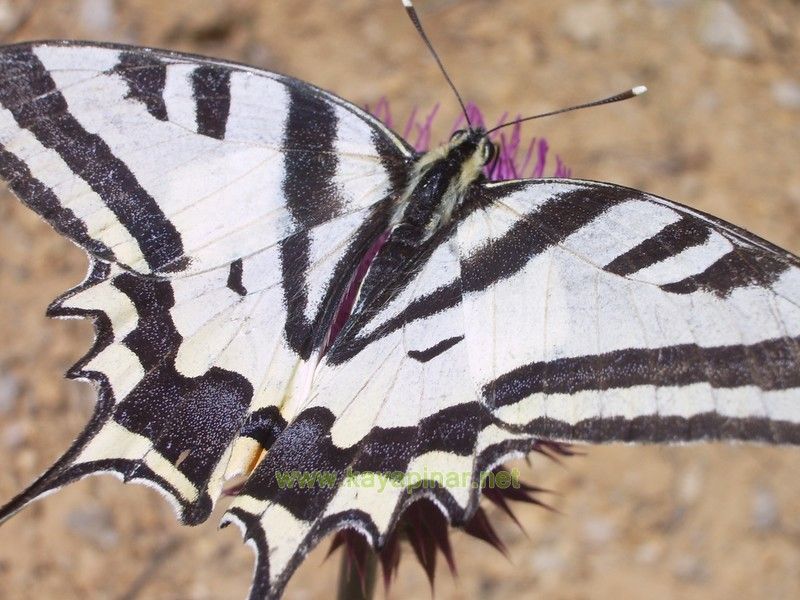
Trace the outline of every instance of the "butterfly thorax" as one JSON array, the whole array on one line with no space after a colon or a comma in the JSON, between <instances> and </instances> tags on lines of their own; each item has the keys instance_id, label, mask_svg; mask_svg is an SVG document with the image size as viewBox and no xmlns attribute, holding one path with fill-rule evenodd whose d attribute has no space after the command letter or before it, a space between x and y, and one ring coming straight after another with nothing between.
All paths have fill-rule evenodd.
<instances>
[{"instance_id":1,"label":"butterfly thorax","mask_svg":"<svg viewBox=\"0 0 800 600\"><path fill-rule=\"evenodd\" d=\"M469 187L483 176L483 168L494 156L495 148L482 129L455 131L449 142L421 155L415 163L409 183L401 197L391 224L396 234L414 245L425 242L438 230L449 222L455 209L463 199Z\"/></svg>"},{"instance_id":2,"label":"butterfly thorax","mask_svg":"<svg viewBox=\"0 0 800 600\"><path fill-rule=\"evenodd\" d=\"M494 157L496 149L482 129L455 132L446 144L420 155L414 164L409 183L399 198L395 212L389 224L390 234L381 245L363 280L352 282L360 290L353 310L360 313L367 306L381 306L403 287L397 279L401 275L410 273L435 246L435 236L449 224L456 209L463 201L470 187L483 177L483 167Z\"/></svg>"}]
</instances>

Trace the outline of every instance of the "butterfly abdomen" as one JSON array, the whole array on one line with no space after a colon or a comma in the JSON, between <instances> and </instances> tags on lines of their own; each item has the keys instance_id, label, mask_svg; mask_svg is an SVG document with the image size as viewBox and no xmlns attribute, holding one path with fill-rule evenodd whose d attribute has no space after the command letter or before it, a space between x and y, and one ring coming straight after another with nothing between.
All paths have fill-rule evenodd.
<instances>
[{"instance_id":1,"label":"butterfly abdomen","mask_svg":"<svg viewBox=\"0 0 800 600\"><path fill-rule=\"evenodd\" d=\"M389 225L387 238L371 261L363 280L358 283L358 292L352 312L356 319L349 318L344 328L355 334L358 330L358 323L371 318L384 306L401 293L437 247L454 232L456 209L463 204L473 184L483 177L482 170L490 154L491 143L481 129L455 133L449 142L420 156L414 165L411 177L400 197ZM338 346L334 345L328 360L335 362L348 356L349 336L346 330Z\"/></svg>"}]
</instances>

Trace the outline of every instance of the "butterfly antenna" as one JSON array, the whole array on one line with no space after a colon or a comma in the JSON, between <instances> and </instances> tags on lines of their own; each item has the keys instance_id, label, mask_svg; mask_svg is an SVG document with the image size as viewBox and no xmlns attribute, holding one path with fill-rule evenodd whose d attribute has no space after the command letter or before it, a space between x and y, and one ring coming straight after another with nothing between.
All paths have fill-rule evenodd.
<instances>
[{"instance_id":1,"label":"butterfly antenna","mask_svg":"<svg viewBox=\"0 0 800 600\"><path fill-rule=\"evenodd\" d=\"M603 99L581 104L558 110L544 113L528 117L507 122L497 126L488 131L487 134L491 133L505 127L523 122L586 108L593 107L618 102L639 96L647 92L646 86L637 86L623 92Z\"/></svg>"},{"instance_id":2,"label":"butterfly antenna","mask_svg":"<svg viewBox=\"0 0 800 600\"><path fill-rule=\"evenodd\" d=\"M423 28L415 8L411 0L402 0L404 6L408 15L420 36L435 60L445 79L451 88L459 103L468 125L471 129L472 125L466 107L458 91L449 76L443 64Z\"/></svg>"}]
</instances>

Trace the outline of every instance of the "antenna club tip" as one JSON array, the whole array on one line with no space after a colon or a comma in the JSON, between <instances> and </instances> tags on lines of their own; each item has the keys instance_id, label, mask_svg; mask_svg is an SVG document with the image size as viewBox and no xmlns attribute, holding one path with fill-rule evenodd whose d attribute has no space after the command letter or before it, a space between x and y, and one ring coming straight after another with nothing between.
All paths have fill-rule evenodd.
<instances>
[{"instance_id":1,"label":"antenna club tip","mask_svg":"<svg viewBox=\"0 0 800 600\"><path fill-rule=\"evenodd\" d=\"M402 0L402 4L407 8L413 8L413 5L411 0Z\"/></svg>"},{"instance_id":2,"label":"antenna club tip","mask_svg":"<svg viewBox=\"0 0 800 600\"><path fill-rule=\"evenodd\" d=\"M638 96L643 94L647 92L648 88L644 85L640 85L635 87L630 91L635 95Z\"/></svg>"}]
</instances>

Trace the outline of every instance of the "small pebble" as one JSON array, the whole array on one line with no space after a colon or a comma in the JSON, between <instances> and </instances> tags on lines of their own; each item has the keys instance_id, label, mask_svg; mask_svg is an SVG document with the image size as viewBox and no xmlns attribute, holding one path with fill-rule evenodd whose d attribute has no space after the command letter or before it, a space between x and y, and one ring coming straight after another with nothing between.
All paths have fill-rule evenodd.
<instances>
[{"instance_id":1,"label":"small pebble","mask_svg":"<svg viewBox=\"0 0 800 600\"><path fill-rule=\"evenodd\" d=\"M33 470L37 463L37 454L32 448L25 448L12 455L14 459L14 464L17 469L24 472L29 472Z\"/></svg>"},{"instance_id":2,"label":"small pebble","mask_svg":"<svg viewBox=\"0 0 800 600\"><path fill-rule=\"evenodd\" d=\"M689 555L685 555L678 558L674 565L673 572L678 579L688 582L695 583L701 583L708 579L709 575L708 569L704 562L698 557Z\"/></svg>"},{"instance_id":3,"label":"small pebble","mask_svg":"<svg viewBox=\"0 0 800 600\"><path fill-rule=\"evenodd\" d=\"M696 110L711 113L717 110L722 103L719 93L713 89L706 89L698 92L694 97L693 106Z\"/></svg>"},{"instance_id":4,"label":"small pebble","mask_svg":"<svg viewBox=\"0 0 800 600\"><path fill-rule=\"evenodd\" d=\"M0 33L10 33L19 24L21 16L19 10L15 7L14 2L7 0L0 0Z\"/></svg>"},{"instance_id":5,"label":"small pebble","mask_svg":"<svg viewBox=\"0 0 800 600\"><path fill-rule=\"evenodd\" d=\"M16 378L12 375L0 372L0 415L6 414L12 411L15 405L20 392L20 386Z\"/></svg>"},{"instance_id":6,"label":"small pebble","mask_svg":"<svg viewBox=\"0 0 800 600\"><path fill-rule=\"evenodd\" d=\"M647 542L642 544L636 549L634 557L636 561L641 564L654 564L658 561L662 554L662 550L659 544L655 542Z\"/></svg>"},{"instance_id":7,"label":"small pebble","mask_svg":"<svg viewBox=\"0 0 800 600\"><path fill-rule=\"evenodd\" d=\"M768 488L759 486L754 491L751 502L751 518L754 529L762 532L774 529L779 524L779 511L777 502L774 493Z\"/></svg>"},{"instance_id":8,"label":"small pebble","mask_svg":"<svg viewBox=\"0 0 800 600\"><path fill-rule=\"evenodd\" d=\"M701 40L704 46L712 52L717 54L740 58L753 54L754 47L751 35L747 24L736 11L731 4L722 0L716 0L709 5L705 13L704 21L701 30Z\"/></svg>"},{"instance_id":9,"label":"small pebble","mask_svg":"<svg viewBox=\"0 0 800 600\"><path fill-rule=\"evenodd\" d=\"M557 572L564 571L567 566L567 562L564 556L557 548L551 547L544 547L536 550L531 557L530 564L535 573L540 573Z\"/></svg>"},{"instance_id":10,"label":"small pebble","mask_svg":"<svg viewBox=\"0 0 800 600\"><path fill-rule=\"evenodd\" d=\"M800 81L789 79L784 79L773 82L771 86L771 90L773 98L778 105L785 108L800 110Z\"/></svg>"},{"instance_id":11,"label":"small pebble","mask_svg":"<svg viewBox=\"0 0 800 600\"><path fill-rule=\"evenodd\" d=\"M703 478L700 470L697 466L693 465L685 470L680 476L678 483L678 497L684 503L690 504L697 500L702 490L702 482Z\"/></svg>"},{"instance_id":12,"label":"small pebble","mask_svg":"<svg viewBox=\"0 0 800 600\"><path fill-rule=\"evenodd\" d=\"M85 505L68 513L66 520L67 527L76 534L103 549L110 549L118 543L118 534L114 525L112 513L109 509L94 505Z\"/></svg>"},{"instance_id":13,"label":"small pebble","mask_svg":"<svg viewBox=\"0 0 800 600\"><path fill-rule=\"evenodd\" d=\"M99 34L105 34L109 32L114 28L116 21L116 17L114 4L112 0L81 0L80 5L80 15L81 23L84 29L89 32Z\"/></svg>"},{"instance_id":14,"label":"small pebble","mask_svg":"<svg viewBox=\"0 0 800 600\"><path fill-rule=\"evenodd\" d=\"M649 0L650 4L658 8L662 8L673 9L678 8L684 6L687 2L687 0Z\"/></svg>"},{"instance_id":15,"label":"small pebble","mask_svg":"<svg viewBox=\"0 0 800 600\"><path fill-rule=\"evenodd\" d=\"M608 519L597 518L587 519L583 526L583 535L585 540L589 543L596 546L603 546L617 537L616 527L612 521Z\"/></svg>"},{"instance_id":16,"label":"small pebble","mask_svg":"<svg viewBox=\"0 0 800 600\"><path fill-rule=\"evenodd\" d=\"M15 450L23 446L27 438L27 432L25 427L20 423L13 423L4 428L2 436L3 445L10 450Z\"/></svg>"},{"instance_id":17,"label":"small pebble","mask_svg":"<svg viewBox=\"0 0 800 600\"><path fill-rule=\"evenodd\" d=\"M593 0L571 5L561 12L559 21L560 27L567 37L582 45L591 47L596 45L603 40L611 37L616 29L617 21L616 12L609 3L601 0Z\"/></svg>"}]
</instances>

